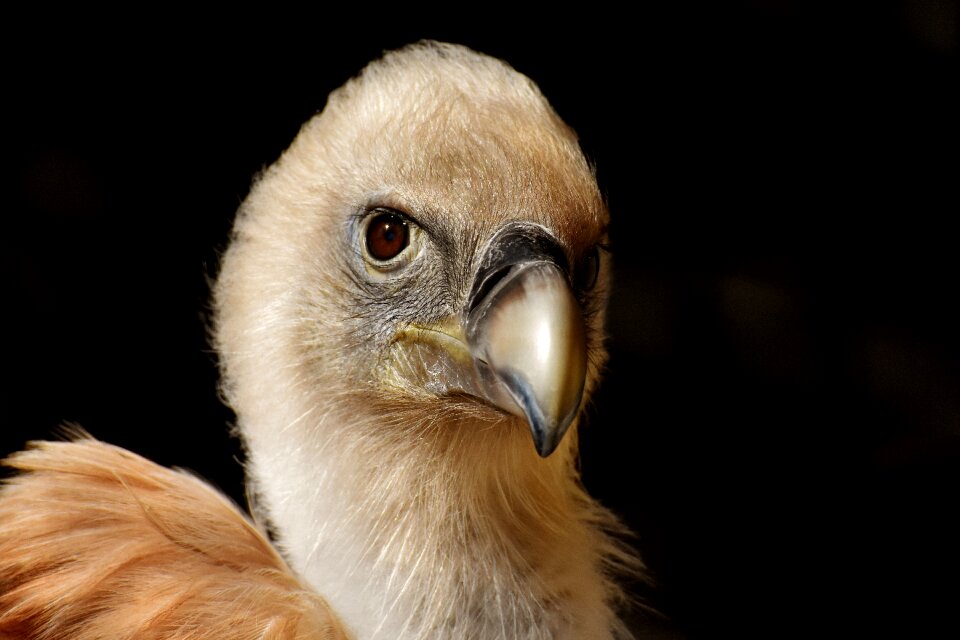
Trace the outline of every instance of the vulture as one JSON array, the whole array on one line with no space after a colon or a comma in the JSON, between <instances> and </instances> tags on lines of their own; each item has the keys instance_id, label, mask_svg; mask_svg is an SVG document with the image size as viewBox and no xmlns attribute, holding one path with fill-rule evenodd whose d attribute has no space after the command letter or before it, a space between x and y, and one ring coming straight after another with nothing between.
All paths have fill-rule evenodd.
<instances>
[{"instance_id":1,"label":"vulture","mask_svg":"<svg viewBox=\"0 0 960 640\"><path fill-rule=\"evenodd\" d=\"M224 398L234 410L246 455L251 518L202 480L81 434L65 442L36 442L5 462L16 471L0 491L0 639L285 639L595 639L629 637L621 612L627 599L623 577L642 570L616 517L589 496L580 482L576 431L605 364L604 317L609 285L608 209L574 132L561 120L532 81L503 62L458 45L422 42L383 55L330 95L324 109L304 125L288 149L256 179L239 211L213 290L212 339L219 357Z\"/></svg>"}]
</instances>

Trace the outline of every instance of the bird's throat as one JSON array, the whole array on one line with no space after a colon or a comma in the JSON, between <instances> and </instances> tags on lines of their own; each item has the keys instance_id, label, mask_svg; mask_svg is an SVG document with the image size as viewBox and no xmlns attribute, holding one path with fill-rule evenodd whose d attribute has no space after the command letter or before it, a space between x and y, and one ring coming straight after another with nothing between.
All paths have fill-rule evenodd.
<instances>
[{"instance_id":1,"label":"bird's throat","mask_svg":"<svg viewBox=\"0 0 960 640\"><path fill-rule=\"evenodd\" d=\"M569 625L568 611L595 597L600 611L603 582L592 553L599 533L587 523L595 516L576 481L568 453L542 459L528 446L517 446L529 436L521 430L490 429L489 423L459 424L459 435L446 433L445 452L422 441L419 447L391 448L390 438L370 438L370 424L352 424L353 443L341 434L339 450L322 445L285 451L283 463L256 458L252 469L272 468L274 477L258 479L257 487L263 497L293 567L337 610L358 638L422 638L501 637L503 623L522 632L518 637L546 638ZM472 439L472 447L458 446L455 438ZM362 455L371 446L379 448L376 458ZM377 461L391 459L389 470ZM424 439L431 433L425 422Z\"/></svg>"}]
</instances>

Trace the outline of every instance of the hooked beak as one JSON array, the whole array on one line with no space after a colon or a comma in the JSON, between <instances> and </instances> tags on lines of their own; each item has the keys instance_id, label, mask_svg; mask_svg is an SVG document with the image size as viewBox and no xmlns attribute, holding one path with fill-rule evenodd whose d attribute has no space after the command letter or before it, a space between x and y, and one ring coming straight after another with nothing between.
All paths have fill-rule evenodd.
<instances>
[{"instance_id":1,"label":"hooked beak","mask_svg":"<svg viewBox=\"0 0 960 640\"><path fill-rule=\"evenodd\" d=\"M513 404L521 409L529 424L539 456L547 457L556 449L578 412L584 389L587 364L585 331L581 310L565 275L565 258L553 238L540 226L515 224L502 229L490 242L483 257L463 323L467 342L478 367L487 367L506 390ZM487 399L509 411L516 412L515 407L505 406L500 393L487 393Z\"/></svg>"},{"instance_id":2,"label":"hooked beak","mask_svg":"<svg viewBox=\"0 0 960 640\"><path fill-rule=\"evenodd\" d=\"M509 413L526 418L538 453L543 458L553 453L577 415L583 395L587 365L585 330L582 312L566 276L566 259L555 239L543 227L516 222L498 230L485 247L466 307L461 314L430 325L409 325L401 329L391 344L385 381L406 389L415 388L436 395L465 394L480 398Z\"/></svg>"}]
</instances>

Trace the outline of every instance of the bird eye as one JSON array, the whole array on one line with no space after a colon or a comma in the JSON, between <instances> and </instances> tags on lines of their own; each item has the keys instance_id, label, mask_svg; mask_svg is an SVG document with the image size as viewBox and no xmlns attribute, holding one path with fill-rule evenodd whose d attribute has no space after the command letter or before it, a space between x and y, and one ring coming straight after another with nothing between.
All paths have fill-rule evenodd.
<instances>
[{"instance_id":1,"label":"bird eye","mask_svg":"<svg viewBox=\"0 0 960 640\"><path fill-rule=\"evenodd\" d=\"M586 252L577 266L574 278L576 288L581 291L587 291L592 289L595 285L599 276L600 260L599 249L595 246Z\"/></svg>"},{"instance_id":2,"label":"bird eye","mask_svg":"<svg viewBox=\"0 0 960 640\"><path fill-rule=\"evenodd\" d=\"M397 257L410 243L410 232L407 222L401 216L391 212L385 212L377 215L372 218L367 226L366 235L366 247L370 256L379 261L387 261Z\"/></svg>"},{"instance_id":3,"label":"bird eye","mask_svg":"<svg viewBox=\"0 0 960 640\"><path fill-rule=\"evenodd\" d=\"M361 223L357 240L364 260L364 267L368 275L376 280L389 277L408 265L420 255L424 246L424 234L415 220L399 211L384 207L378 207L370 210Z\"/></svg>"}]
</instances>

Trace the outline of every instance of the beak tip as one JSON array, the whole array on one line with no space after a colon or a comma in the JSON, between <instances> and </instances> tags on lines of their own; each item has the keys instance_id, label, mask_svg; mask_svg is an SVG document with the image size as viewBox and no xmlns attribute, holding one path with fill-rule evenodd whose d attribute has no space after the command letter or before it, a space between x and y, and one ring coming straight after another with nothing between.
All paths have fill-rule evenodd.
<instances>
[{"instance_id":1,"label":"beak tip","mask_svg":"<svg viewBox=\"0 0 960 640\"><path fill-rule=\"evenodd\" d=\"M565 412L544 412L544 405L537 398L532 386L524 377L513 372L501 372L497 374L508 388L516 403L522 410L528 424L535 448L541 458L547 458L556 450L574 420L577 413L575 408L570 408ZM582 387L576 398L578 407L582 392Z\"/></svg>"},{"instance_id":2,"label":"beak tip","mask_svg":"<svg viewBox=\"0 0 960 640\"><path fill-rule=\"evenodd\" d=\"M555 450L559 442L557 439L547 439L542 434L535 431L534 434L534 442L537 453L542 458L548 458Z\"/></svg>"},{"instance_id":3,"label":"beak tip","mask_svg":"<svg viewBox=\"0 0 960 640\"><path fill-rule=\"evenodd\" d=\"M558 424L551 425L531 417L529 421L531 433L533 437L534 445L538 454L542 458L546 458L552 455L562 441L566 432L573 419L568 419Z\"/></svg>"}]
</instances>

